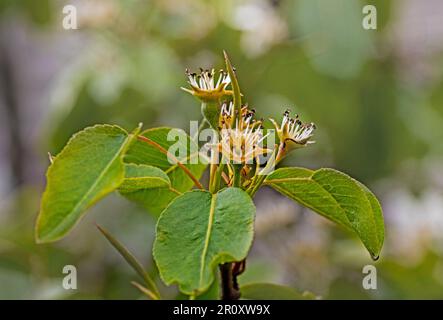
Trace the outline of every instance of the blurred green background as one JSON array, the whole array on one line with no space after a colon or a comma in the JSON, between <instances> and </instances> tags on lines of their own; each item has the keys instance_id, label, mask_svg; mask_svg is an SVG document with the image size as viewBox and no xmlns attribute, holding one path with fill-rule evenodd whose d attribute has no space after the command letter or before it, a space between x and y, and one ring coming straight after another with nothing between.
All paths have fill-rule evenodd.
<instances>
[{"instance_id":1,"label":"blurred green background","mask_svg":"<svg viewBox=\"0 0 443 320\"><path fill-rule=\"evenodd\" d=\"M223 66L222 49L228 51L235 66L245 98L260 116L278 118L288 106L304 120L317 123L316 144L292 155L285 164L317 168L323 166L333 167L348 173L367 184L381 200L386 220L386 242L379 261L373 262L359 241L315 214L268 189L262 190L257 198L256 238L241 283L265 281L285 284L301 290L309 290L326 299L443 299L443 20L443 2L436 0L359 1L355 0L224 0L214 1L192 0L58 0L1 0L0 5L0 299L136 299L142 296L129 283L137 277L95 228L94 221L106 227L135 253L160 284L150 253L155 225L154 216L114 194L89 210L89 214L66 239L51 245L34 245L33 227L45 181L44 174L49 162L47 152L57 154L72 134L87 126L98 123L114 123L131 130L141 121L148 127L167 125L189 129L189 120L200 120L199 103L178 88L187 85L183 70ZM378 290L363 290L362 267L374 263L378 272ZM78 290L62 289L62 270L65 265L77 266ZM78 30L63 30L63 9L67 3L77 7ZM377 7L377 30L364 30L362 8L367 3ZM176 288L161 286L162 294L169 299L180 298Z\"/></svg>"}]
</instances>

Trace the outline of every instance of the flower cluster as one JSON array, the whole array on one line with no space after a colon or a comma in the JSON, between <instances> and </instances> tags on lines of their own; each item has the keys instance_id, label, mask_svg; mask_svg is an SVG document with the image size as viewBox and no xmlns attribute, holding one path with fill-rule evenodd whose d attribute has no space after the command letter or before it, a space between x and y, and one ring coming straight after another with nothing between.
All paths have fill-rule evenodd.
<instances>
[{"instance_id":1,"label":"flower cluster","mask_svg":"<svg viewBox=\"0 0 443 320\"><path fill-rule=\"evenodd\" d=\"M203 102L214 102L218 107L218 114L215 121L210 123L213 128L217 130L219 139L217 143L210 145L216 153L221 153L225 159L233 163L252 164L259 156L271 153L276 143L268 143L266 148L263 147L263 140L270 135L263 135L262 120L254 120L255 110L249 109L247 105L242 106L239 110L235 110L232 100L233 92L226 89L231 83L231 78L227 72L220 70L218 79L214 70L206 70L200 69L200 73L190 73L187 69L186 72L191 89L181 88L200 99ZM311 139L314 133L316 126L312 123L302 123L297 115L291 119L289 109L284 114L280 126L274 119L270 119L274 126L279 140L277 162L282 158L290 151L314 143Z\"/></svg>"},{"instance_id":2,"label":"flower cluster","mask_svg":"<svg viewBox=\"0 0 443 320\"><path fill-rule=\"evenodd\" d=\"M240 164L252 164L257 157L272 151L262 147L263 141L268 135L263 135L263 131L261 127L261 121L256 121L253 119L254 111L249 109L245 106L243 106L235 120L235 111L232 102L228 103L223 103L220 114L220 140L216 147L216 151L221 153L223 157L233 163Z\"/></svg>"}]
</instances>

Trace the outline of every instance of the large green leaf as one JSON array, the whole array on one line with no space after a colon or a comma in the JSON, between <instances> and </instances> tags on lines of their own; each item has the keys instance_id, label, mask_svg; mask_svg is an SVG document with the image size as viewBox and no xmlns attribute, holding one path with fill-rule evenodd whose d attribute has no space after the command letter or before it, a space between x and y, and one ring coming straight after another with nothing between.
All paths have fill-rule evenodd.
<instances>
[{"instance_id":1,"label":"large green leaf","mask_svg":"<svg viewBox=\"0 0 443 320\"><path fill-rule=\"evenodd\" d=\"M120 186L118 190L120 194L131 200L140 204L152 213L159 215L170 201L182 193L172 188L170 180L167 174L162 170L152 166L132 164L125 164L125 178Z\"/></svg>"},{"instance_id":2,"label":"large green leaf","mask_svg":"<svg viewBox=\"0 0 443 320\"><path fill-rule=\"evenodd\" d=\"M177 165L170 162L165 154L164 154L156 148L142 141L135 141L128 150L125 156L124 161L128 163L143 164L157 167L166 172L170 179L173 188L181 192L188 191L194 184L187 174ZM182 130L165 127L158 128L148 129L140 134L157 143L167 150L173 145L178 149L188 150L183 156L175 155L179 161L185 165L198 180L207 166L199 162L195 164L189 163L198 159L198 147L194 141ZM168 135L173 129L175 140L168 141Z\"/></svg>"},{"instance_id":3,"label":"large green leaf","mask_svg":"<svg viewBox=\"0 0 443 320\"><path fill-rule=\"evenodd\" d=\"M47 185L42 199L40 212L36 224L36 241L41 242L50 242L61 238L69 232L84 214L86 209L103 197L117 188L124 179L124 170L122 156L132 140L133 135L128 135L126 131L117 126L105 125L97 125L88 128L74 135L62 151L54 159L47 172Z\"/></svg>"},{"instance_id":4,"label":"large green leaf","mask_svg":"<svg viewBox=\"0 0 443 320\"><path fill-rule=\"evenodd\" d=\"M381 206L376 198L367 188L357 181L345 174L333 169L321 169L314 171L303 168L282 168L275 171L266 178L265 183L283 194L331 220L355 232L359 237L374 259L378 258L384 239L384 226Z\"/></svg>"},{"instance_id":5,"label":"large green leaf","mask_svg":"<svg viewBox=\"0 0 443 320\"><path fill-rule=\"evenodd\" d=\"M218 264L233 261L239 261L245 258L251 245L253 237L253 226L255 211L255 207L250 197L243 190L236 188L227 188L215 194L198 190L188 192L176 198L163 212L158 220L156 237L154 245L153 254L162 278L166 284L178 283L181 291L187 294L198 294L208 289L214 279L214 270Z\"/></svg>"},{"instance_id":6,"label":"large green leaf","mask_svg":"<svg viewBox=\"0 0 443 320\"><path fill-rule=\"evenodd\" d=\"M290 287L276 284L268 283L252 283L250 284L246 284L241 286L240 290L241 294L241 298L245 299L256 300L311 300L317 298L311 293L301 293Z\"/></svg>"}]
</instances>

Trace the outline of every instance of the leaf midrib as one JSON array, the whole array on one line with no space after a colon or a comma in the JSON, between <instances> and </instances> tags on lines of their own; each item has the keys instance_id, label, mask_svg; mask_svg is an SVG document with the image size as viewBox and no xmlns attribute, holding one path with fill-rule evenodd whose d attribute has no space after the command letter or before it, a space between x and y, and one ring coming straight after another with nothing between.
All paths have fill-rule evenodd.
<instances>
[{"instance_id":1,"label":"leaf midrib","mask_svg":"<svg viewBox=\"0 0 443 320\"><path fill-rule=\"evenodd\" d=\"M205 240L204 245L202 252L201 259L200 273L199 284L200 288L202 286L205 263L207 252L209 245L210 237L211 237L213 221L214 217L217 194L212 194L211 197L210 211L209 212L208 223Z\"/></svg>"},{"instance_id":2,"label":"leaf midrib","mask_svg":"<svg viewBox=\"0 0 443 320\"><path fill-rule=\"evenodd\" d=\"M130 177L124 178L124 180L129 181L134 181L146 179L153 180L160 180L160 181L165 183L165 187L170 185L170 181L168 181L162 177L146 176L142 176L144 177ZM146 189L159 188L157 187L151 187L147 186L149 187L139 188L142 189Z\"/></svg>"},{"instance_id":3,"label":"leaf midrib","mask_svg":"<svg viewBox=\"0 0 443 320\"><path fill-rule=\"evenodd\" d=\"M343 222L333 218L333 217L322 214L321 215L333 220L343 226L347 228L351 228L355 232L354 228L348 218L345 209L338 203L337 199L320 184L312 178L314 173L310 177L296 178L290 178L274 179L266 180L264 184L273 184L283 193L289 196L292 195L288 192L285 192L283 188L278 185L278 183L282 183L294 181L310 181L314 182L325 191L328 193L333 200L340 210L341 210L349 225L344 225ZM299 202L305 206L317 212L317 210L313 206L309 205L304 201L303 201L297 196L293 195L297 200Z\"/></svg>"}]
</instances>

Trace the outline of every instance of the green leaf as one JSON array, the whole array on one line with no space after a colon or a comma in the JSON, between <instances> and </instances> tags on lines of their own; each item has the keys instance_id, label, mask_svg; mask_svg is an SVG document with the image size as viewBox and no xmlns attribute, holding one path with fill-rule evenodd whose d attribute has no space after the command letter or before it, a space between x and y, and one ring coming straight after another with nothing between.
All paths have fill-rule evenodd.
<instances>
[{"instance_id":1,"label":"green leaf","mask_svg":"<svg viewBox=\"0 0 443 320\"><path fill-rule=\"evenodd\" d=\"M36 226L36 240L40 243L58 240L67 234L81 218L87 209L100 199L117 188L124 179L124 170L122 158L134 135L128 135L126 131L117 126L105 125L98 125L87 128L73 136L65 147L54 159L47 172L47 185L42 198L41 207Z\"/></svg>"},{"instance_id":2,"label":"green leaf","mask_svg":"<svg viewBox=\"0 0 443 320\"><path fill-rule=\"evenodd\" d=\"M154 147L142 141L137 140L131 145L126 154L124 160L127 163L143 164L157 167L163 170L168 176L171 182L171 186L180 192L185 192L192 188L194 183L184 171L176 164L171 164L168 160L167 156ZM188 151L181 157L175 154L179 161L185 165L198 180L206 168L206 164L199 162L193 165L189 162L198 160L198 147L194 141L182 130L165 127L158 128L148 129L140 134L157 143L168 151L171 146L178 151L180 149ZM168 141L168 135L173 129L172 141Z\"/></svg>"},{"instance_id":3,"label":"green leaf","mask_svg":"<svg viewBox=\"0 0 443 320\"><path fill-rule=\"evenodd\" d=\"M119 191L124 192L132 192L137 191L141 189L150 189L166 187L170 187L170 181L168 176L161 170L155 167L146 165L129 164L125 164L125 178L119 188Z\"/></svg>"},{"instance_id":4,"label":"green leaf","mask_svg":"<svg viewBox=\"0 0 443 320\"><path fill-rule=\"evenodd\" d=\"M381 206L375 196L364 186L359 182L345 174L333 169L321 169L314 171L303 168L282 168L275 171L267 177L264 184L269 185L283 194L318 213L331 220L351 230L357 234L371 255L373 259L377 259L383 244L384 238L384 226Z\"/></svg>"},{"instance_id":5,"label":"green leaf","mask_svg":"<svg viewBox=\"0 0 443 320\"><path fill-rule=\"evenodd\" d=\"M130 200L140 204L149 211L157 215L159 215L170 202L176 197L182 193L172 188L170 180L167 174L162 170L152 166L132 164L125 164L125 178L118 189L119 193Z\"/></svg>"},{"instance_id":6,"label":"green leaf","mask_svg":"<svg viewBox=\"0 0 443 320\"><path fill-rule=\"evenodd\" d=\"M233 92L233 98L234 110L239 112L241 108L242 103L241 102L241 93L237 77L233 67L227 54L224 50L224 55L226 68L231 80L231 84Z\"/></svg>"},{"instance_id":7,"label":"green leaf","mask_svg":"<svg viewBox=\"0 0 443 320\"><path fill-rule=\"evenodd\" d=\"M154 294L154 298L159 299L160 295L154 281L152 279L134 255L121 243L105 229L97 224L97 227L99 230L106 238L110 243L121 255L126 261L134 270L145 282L150 288Z\"/></svg>"},{"instance_id":8,"label":"green leaf","mask_svg":"<svg viewBox=\"0 0 443 320\"><path fill-rule=\"evenodd\" d=\"M253 226L255 211L255 207L250 197L243 190L236 188L227 188L215 194L205 191L190 191L178 197L167 207L158 220L156 236L154 244L153 254L163 280L166 284L178 283L180 288L183 293L196 295L207 290L214 280L214 270L218 264L234 261L239 261L245 258L251 245L253 237Z\"/></svg>"},{"instance_id":9,"label":"green leaf","mask_svg":"<svg viewBox=\"0 0 443 320\"><path fill-rule=\"evenodd\" d=\"M315 299L315 295L307 292L303 294L290 287L276 284L266 283L252 283L250 284L242 285L240 289L241 294L241 298L245 299L256 300L310 300Z\"/></svg>"}]
</instances>

